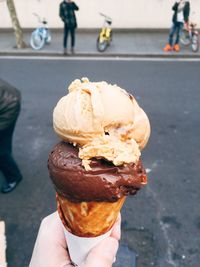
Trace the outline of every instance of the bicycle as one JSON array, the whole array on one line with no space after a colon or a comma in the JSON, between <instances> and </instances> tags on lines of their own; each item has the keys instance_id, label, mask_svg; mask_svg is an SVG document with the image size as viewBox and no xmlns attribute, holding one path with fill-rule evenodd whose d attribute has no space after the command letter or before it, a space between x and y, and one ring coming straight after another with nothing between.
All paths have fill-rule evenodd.
<instances>
[{"instance_id":1,"label":"bicycle","mask_svg":"<svg viewBox=\"0 0 200 267\"><path fill-rule=\"evenodd\" d=\"M49 30L47 25L48 23L46 19L45 18L41 19L39 15L35 13L32 14L37 17L39 22L41 25L39 26L33 31L31 35L30 42L31 47L35 50L39 50L43 48L45 44L50 44L51 40L51 35L50 30Z\"/></svg>"},{"instance_id":2,"label":"bicycle","mask_svg":"<svg viewBox=\"0 0 200 267\"><path fill-rule=\"evenodd\" d=\"M188 28L184 28L182 31L180 38L180 42L184 45L187 46L191 45L191 48L193 52L198 52L199 50L199 34L197 30L196 29L196 23L190 23Z\"/></svg>"},{"instance_id":3,"label":"bicycle","mask_svg":"<svg viewBox=\"0 0 200 267\"><path fill-rule=\"evenodd\" d=\"M104 22L102 27L99 33L97 40L97 49L99 52L103 52L107 49L110 44L112 40L112 29L111 27L112 23L112 19L106 15L102 13L99 13L100 15L104 17Z\"/></svg>"}]
</instances>

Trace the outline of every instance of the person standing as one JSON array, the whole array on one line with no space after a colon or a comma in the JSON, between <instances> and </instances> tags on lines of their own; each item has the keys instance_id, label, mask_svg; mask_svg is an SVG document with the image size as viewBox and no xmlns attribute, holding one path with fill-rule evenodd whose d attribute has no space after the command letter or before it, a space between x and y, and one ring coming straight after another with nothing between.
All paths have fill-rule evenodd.
<instances>
[{"instance_id":1,"label":"person standing","mask_svg":"<svg viewBox=\"0 0 200 267\"><path fill-rule=\"evenodd\" d=\"M12 140L16 122L20 112L21 100L21 96L20 91L5 82L0 79L0 170L4 175L6 180L2 187L1 192L4 193L8 193L15 189L15 188L22 179L22 176L18 166L14 159L12 155Z\"/></svg>"},{"instance_id":2,"label":"person standing","mask_svg":"<svg viewBox=\"0 0 200 267\"><path fill-rule=\"evenodd\" d=\"M180 1L176 1L172 8L172 9L174 12L172 20L173 24L170 31L169 36L169 41L167 45L163 49L165 52L174 50L177 52L181 51L180 50L180 47L179 42L180 34L185 22L186 27L188 27L189 16L190 10L190 2L188 1L182 0L178 0ZM176 39L174 45L173 44L173 40L175 33L176 35Z\"/></svg>"},{"instance_id":3,"label":"person standing","mask_svg":"<svg viewBox=\"0 0 200 267\"><path fill-rule=\"evenodd\" d=\"M68 34L70 31L71 39L71 51L72 55L75 51L74 52L75 42L75 31L77 27L77 23L76 18L75 11L79 10L78 6L73 1L69 0L65 0L60 4L60 8L59 15L60 17L64 23L64 34L63 43L64 51L64 55L67 55L67 44Z\"/></svg>"}]
</instances>

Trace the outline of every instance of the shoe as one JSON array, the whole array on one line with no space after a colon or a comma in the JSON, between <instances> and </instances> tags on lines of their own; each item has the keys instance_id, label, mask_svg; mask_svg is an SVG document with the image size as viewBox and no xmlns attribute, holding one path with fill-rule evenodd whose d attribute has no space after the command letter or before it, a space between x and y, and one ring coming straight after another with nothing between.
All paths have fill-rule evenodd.
<instances>
[{"instance_id":1,"label":"shoe","mask_svg":"<svg viewBox=\"0 0 200 267\"><path fill-rule=\"evenodd\" d=\"M22 178L18 180L10 183L6 182L3 184L1 191L3 193L8 193L14 190L18 184L19 184L22 179Z\"/></svg>"},{"instance_id":2,"label":"shoe","mask_svg":"<svg viewBox=\"0 0 200 267\"><path fill-rule=\"evenodd\" d=\"M64 48L63 55L67 55L68 53L67 52L67 48Z\"/></svg>"},{"instance_id":3,"label":"shoe","mask_svg":"<svg viewBox=\"0 0 200 267\"><path fill-rule=\"evenodd\" d=\"M173 48L175 50L173 51L179 52L180 51L180 47L179 44L175 44Z\"/></svg>"},{"instance_id":4,"label":"shoe","mask_svg":"<svg viewBox=\"0 0 200 267\"><path fill-rule=\"evenodd\" d=\"M168 51L172 51L172 46L170 44L166 44L166 45L163 49L163 51L168 52Z\"/></svg>"}]
</instances>

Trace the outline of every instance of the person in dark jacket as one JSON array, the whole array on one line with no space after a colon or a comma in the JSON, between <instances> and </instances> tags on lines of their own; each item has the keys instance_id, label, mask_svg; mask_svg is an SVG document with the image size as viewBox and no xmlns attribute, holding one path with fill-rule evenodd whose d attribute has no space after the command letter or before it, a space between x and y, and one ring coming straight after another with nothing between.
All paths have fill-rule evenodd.
<instances>
[{"instance_id":1,"label":"person in dark jacket","mask_svg":"<svg viewBox=\"0 0 200 267\"><path fill-rule=\"evenodd\" d=\"M59 13L60 17L64 23L64 36L63 41L64 51L64 55L68 54L67 53L67 44L68 34L70 31L71 37L71 53L74 53L75 41L75 31L77 27L77 23L76 18L75 11L79 10L78 6L73 1L69 0L64 0L60 5L60 9Z\"/></svg>"},{"instance_id":2,"label":"person in dark jacket","mask_svg":"<svg viewBox=\"0 0 200 267\"><path fill-rule=\"evenodd\" d=\"M181 0L177 1L179 2L175 2L175 3L172 8L172 9L174 12L172 20L173 24L169 34L169 40L168 44L164 47L164 51L169 51L174 50L177 52L181 51L180 50L179 41L180 34L184 24L188 27L189 16L190 10L190 3L189 1ZM176 39L174 44L173 45L173 40L175 33L176 35Z\"/></svg>"},{"instance_id":3,"label":"person in dark jacket","mask_svg":"<svg viewBox=\"0 0 200 267\"><path fill-rule=\"evenodd\" d=\"M0 170L4 175L6 180L2 187L1 192L4 193L8 193L12 191L18 184L22 180L22 176L18 166L14 159L12 155L12 139L15 126L20 110L21 96L20 91L5 82L0 79Z\"/></svg>"}]
</instances>

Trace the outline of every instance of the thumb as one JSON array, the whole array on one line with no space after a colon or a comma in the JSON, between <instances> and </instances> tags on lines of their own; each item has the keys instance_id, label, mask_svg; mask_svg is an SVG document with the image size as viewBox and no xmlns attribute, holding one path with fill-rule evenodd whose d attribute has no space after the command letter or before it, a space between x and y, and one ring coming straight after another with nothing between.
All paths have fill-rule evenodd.
<instances>
[{"instance_id":1,"label":"thumb","mask_svg":"<svg viewBox=\"0 0 200 267\"><path fill-rule=\"evenodd\" d=\"M88 255L84 266L82 267L111 267L115 259L119 244L117 240L116 239L112 237L108 237L95 247L94 247Z\"/></svg>"}]
</instances>

